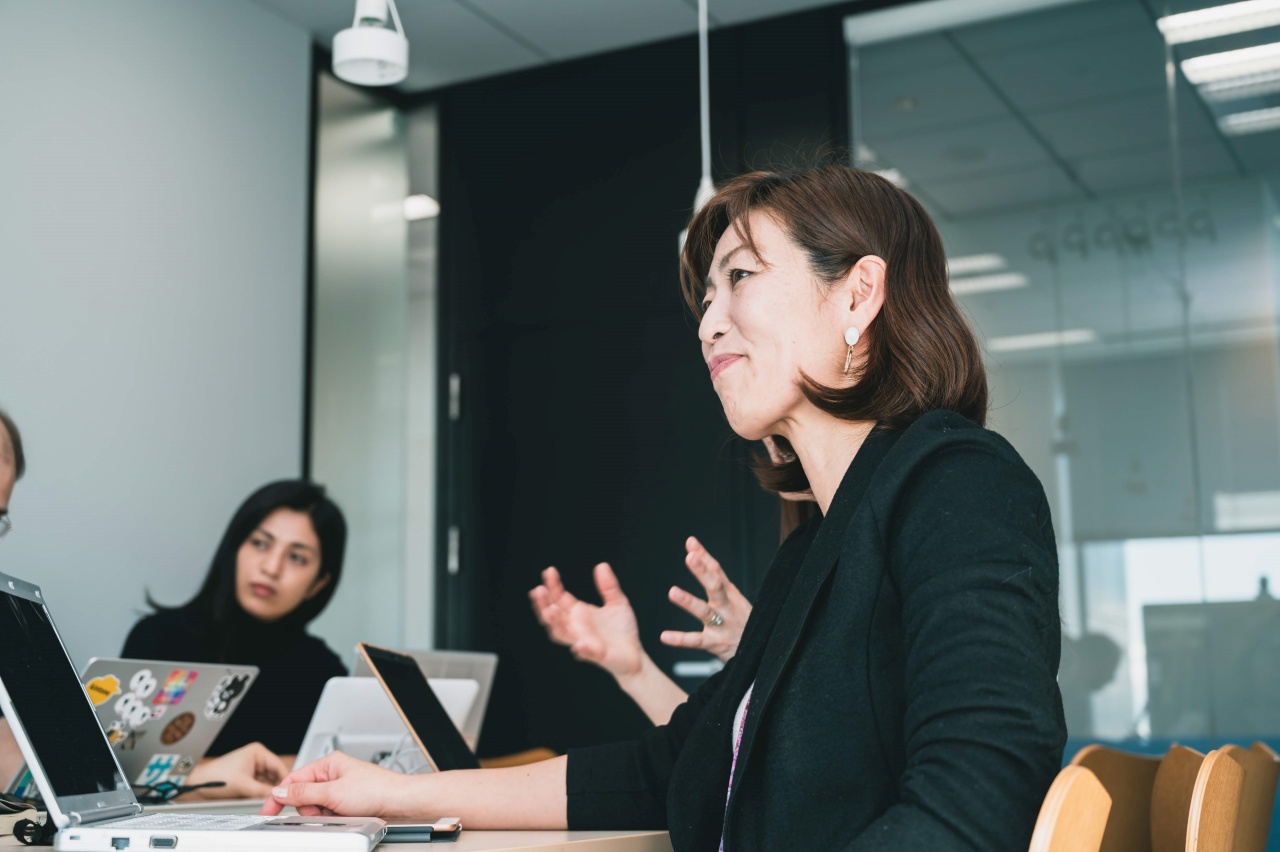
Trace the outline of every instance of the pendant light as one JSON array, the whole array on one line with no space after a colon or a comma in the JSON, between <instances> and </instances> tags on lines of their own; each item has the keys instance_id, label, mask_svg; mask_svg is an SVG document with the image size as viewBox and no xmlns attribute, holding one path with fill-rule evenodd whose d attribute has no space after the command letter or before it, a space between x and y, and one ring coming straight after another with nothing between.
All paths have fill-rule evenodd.
<instances>
[{"instance_id":1,"label":"pendant light","mask_svg":"<svg viewBox=\"0 0 1280 852\"><path fill-rule=\"evenodd\" d=\"M350 83L366 86L384 86L397 84L407 77L409 44L405 36L394 0L356 0L352 26L336 34L333 41L333 71L337 77ZM388 29L388 12L394 27Z\"/></svg>"}]
</instances>

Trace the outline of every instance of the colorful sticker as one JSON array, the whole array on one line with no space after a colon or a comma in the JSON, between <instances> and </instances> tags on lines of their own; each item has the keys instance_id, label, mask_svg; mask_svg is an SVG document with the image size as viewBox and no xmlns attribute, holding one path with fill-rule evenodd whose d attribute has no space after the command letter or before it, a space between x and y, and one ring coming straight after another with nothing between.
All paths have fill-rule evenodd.
<instances>
[{"instance_id":1,"label":"colorful sticker","mask_svg":"<svg viewBox=\"0 0 1280 852\"><path fill-rule=\"evenodd\" d=\"M177 716L165 726L160 737L162 744L168 746L178 742L189 734L195 723L195 717L193 713L185 712Z\"/></svg>"},{"instance_id":2,"label":"colorful sticker","mask_svg":"<svg viewBox=\"0 0 1280 852\"><path fill-rule=\"evenodd\" d=\"M152 707L151 712L151 717L153 720L158 719L164 716L168 710L168 706L162 705Z\"/></svg>"},{"instance_id":3,"label":"colorful sticker","mask_svg":"<svg viewBox=\"0 0 1280 852\"><path fill-rule=\"evenodd\" d=\"M114 706L114 713L126 724L132 728L137 728L146 723L151 717L151 710L137 694L130 692L118 699Z\"/></svg>"},{"instance_id":4,"label":"colorful sticker","mask_svg":"<svg viewBox=\"0 0 1280 852\"><path fill-rule=\"evenodd\" d=\"M142 669L135 673L130 680L130 689L134 693L141 699L146 699L156 690L157 682L149 669Z\"/></svg>"},{"instance_id":5,"label":"colorful sticker","mask_svg":"<svg viewBox=\"0 0 1280 852\"><path fill-rule=\"evenodd\" d=\"M214 720L220 718L228 712L234 702L245 690L250 679L250 675L246 674L239 675L226 675L221 678L216 685L206 704L204 712L207 719Z\"/></svg>"},{"instance_id":6,"label":"colorful sticker","mask_svg":"<svg viewBox=\"0 0 1280 852\"><path fill-rule=\"evenodd\" d=\"M114 675L107 675L94 678L85 686L86 693L95 707L103 704L120 693L120 680Z\"/></svg>"},{"instance_id":7,"label":"colorful sticker","mask_svg":"<svg viewBox=\"0 0 1280 852\"><path fill-rule=\"evenodd\" d=\"M195 760L189 756L183 756L176 766L176 770L184 776L188 775L193 769L195 765Z\"/></svg>"},{"instance_id":8,"label":"colorful sticker","mask_svg":"<svg viewBox=\"0 0 1280 852\"><path fill-rule=\"evenodd\" d=\"M109 744L114 745L121 741L125 738L126 734L122 721L115 721L108 725L105 731Z\"/></svg>"},{"instance_id":9,"label":"colorful sticker","mask_svg":"<svg viewBox=\"0 0 1280 852\"><path fill-rule=\"evenodd\" d=\"M198 672L185 670L173 670L152 702L157 705L176 705L180 703L187 692L196 679Z\"/></svg>"},{"instance_id":10,"label":"colorful sticker","mask_svg":"<svg viewBox=\"0 0 1280 852\"><path fill-rule=\"evenodd\" d=\"M185 780L185 774L178 772L178 766L183 756L176 754L153 754L142 772L135 781L135 785L146 786L152 786L165 782L180 784Z\"/></svg>"}]
</instances>

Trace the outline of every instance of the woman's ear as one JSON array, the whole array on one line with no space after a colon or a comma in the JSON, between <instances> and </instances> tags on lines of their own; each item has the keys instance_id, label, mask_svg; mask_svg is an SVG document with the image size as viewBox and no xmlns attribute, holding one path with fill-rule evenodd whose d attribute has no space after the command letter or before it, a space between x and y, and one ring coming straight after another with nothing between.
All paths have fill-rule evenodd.
<instances>
[{"instance_id":1,"label":"woman's ear","mask_svg":"<svg viewBox=\"0 0 1280 852\"><path fill-rule=\"evenodd\" d=\"M303 600L309 600L313 598L320 592L328 586L333 576L327 572L321 574L312 582L311 587Z\"/></svg>"},{"instance_id":2,"label":"woman's ear","mask_svg":"<svg viewBox=\"0 0 1280 852\"><path fill-rule=\"evenodd\" d=\"M863 257L852 267L842 290L847 303L849 325L857 327L860 333L864 333L878 315L883 306L885 292L886 262L876 255L868 255Z\"/></svg>"}]
</instances>

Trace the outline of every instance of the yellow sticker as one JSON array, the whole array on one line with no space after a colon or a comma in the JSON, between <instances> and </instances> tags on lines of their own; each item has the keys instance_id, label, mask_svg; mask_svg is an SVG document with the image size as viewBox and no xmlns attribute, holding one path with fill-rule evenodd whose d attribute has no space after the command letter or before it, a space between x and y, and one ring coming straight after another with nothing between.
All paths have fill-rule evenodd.
<instances>
[{"instance_id":1,"label":"yellow sticker","mask_svg":"<svg viewBox=\"0 0 1280 852\"><path fill-rule=\"evenodd\" d=\"M98 706L104 703L114 696L120 693L120 681L115 675L107 675L94 678L84 687L93 705Z\"/></svg>"}]
</instances>

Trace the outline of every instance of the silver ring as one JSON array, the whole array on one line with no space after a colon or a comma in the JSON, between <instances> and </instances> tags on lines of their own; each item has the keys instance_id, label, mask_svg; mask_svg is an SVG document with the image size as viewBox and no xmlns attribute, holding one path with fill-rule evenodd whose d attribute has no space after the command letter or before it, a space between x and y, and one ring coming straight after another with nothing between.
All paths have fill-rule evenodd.
<instances>
[{"instance_id":1,"label":"silver ring","mask_svg":"<svg viewBox=\"0 0 1280 852\"><path fill-rule=\"evenodd\" d=\"M720 613L713 609L711 609L708 617L704 619L704 624L709 627L714 627L721 626L724 622L724 620Z\"/></svg>"}]
</instances>

